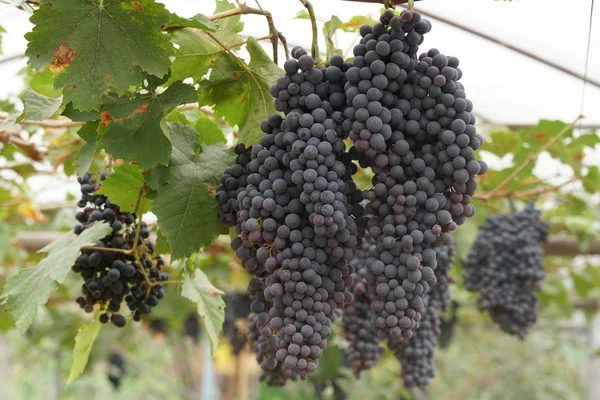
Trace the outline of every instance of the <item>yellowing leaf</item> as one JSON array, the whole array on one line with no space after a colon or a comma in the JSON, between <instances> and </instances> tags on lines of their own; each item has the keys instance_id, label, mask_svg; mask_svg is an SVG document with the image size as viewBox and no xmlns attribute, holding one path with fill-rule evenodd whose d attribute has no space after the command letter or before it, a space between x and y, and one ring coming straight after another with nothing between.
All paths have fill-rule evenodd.
<instances>
[{"instance_id":1,"label":"yellowing leaf","mask_svg":"<svg viewBox=\"0 0 600 400\"><path fill-rule=\"evenodd\" d=\"M71 367L68 379L66 384L70 384L75 380L83 373L88 362L90 353L94 343L103 325L96 319L88 324L81 327L75 339L75 344L73 352L73 363Z\"/></svg>"}]
</instances>

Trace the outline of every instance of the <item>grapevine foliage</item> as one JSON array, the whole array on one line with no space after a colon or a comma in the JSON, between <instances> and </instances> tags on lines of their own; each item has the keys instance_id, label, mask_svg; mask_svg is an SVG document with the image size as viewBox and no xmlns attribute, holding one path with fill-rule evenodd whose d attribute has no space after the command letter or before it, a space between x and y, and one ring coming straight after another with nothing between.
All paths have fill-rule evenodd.
<instances>
[{"instance_id":1,"label":"grapevine foliage","mask_svg":"<svg viewBox=\"0 0 600 400\"><path fill-rule=\"evenodd\" d=\"M417 12L386 10L377 21L362 16L345 24L335 16L324 25L327 61L315 60L298 46L280 69L253 37L242 38L244 6L217 0L215 15L184 18L170 13L155 0L123 1L42 0L30 19L35 28L26 35L29 66L37 70L23 96L24 112L2 106L1 131L15 128L21 121L68 121L66 136L78 148L51 161L79 179L81 191L74 229L41 251L48 254L36 267L19 269L7 282L1 296L22 334L32 325L38 308L65 282L69 269L79 275L79 306L95 318L77 333L69 383L84 372L92 347L105 324L124 327L128 317L138 322L165 298L165 284L177 284L181 296L193 302L197 312L185 316L184 329L196 344L200 336L199 318L214 353L222 330L236 355L250 347L262 369L260 379L275 387L316 372L338 317L347 343L346 359L356 376L374 366L387 345L401 363L403 384L425 388L435 376L434 352L438 339L448 344L457 310L450 298L451 268L455 255L453 232L475 214L476 175L488 190L500 182L500 174L487 174L487 164L475 156L484 139L476 130L472 102L467 98L458 59L433 48L423 52L421 46L433 25ZM517 214L488 217L465 264L465 287L478 293L478 307L505 331L523 338L538 318L536 292L545 276L539 243L546 239L548 229L532 205ZM227 295L210 282L211 272L200 269L195 256L228 232L238 262L251 275L246 292ZM491 135L495 155L504 156L512 147L517 164L542 147L535 130L508 137L505 132ZM546 149L560 160L581 157L583 146L596 144L592 135L566 133L570 152L557 155L556 147ZM340 28L361 34L349 61L335 48L334 33ZM108 379L117 389L127 368L120 353L110 353ZM584 176L580 162L573 169L587 191L594 191L599 169L591 167ZM44 161L45 152L18 140L12 143L34 161ZM353 180L358 171L371 177L370 187L361 192ZM544 121L540 129L556 134L564 125ZM157 216L156 228L141 220L146 211ZM532 138L532 146L520 151L522 137ZM451 320L440 320L439 313L451 308ZM238 54L241 49L249 55L246 61ZM44 75L52 85L37 82Z\"/></svg>"}]
</instances>

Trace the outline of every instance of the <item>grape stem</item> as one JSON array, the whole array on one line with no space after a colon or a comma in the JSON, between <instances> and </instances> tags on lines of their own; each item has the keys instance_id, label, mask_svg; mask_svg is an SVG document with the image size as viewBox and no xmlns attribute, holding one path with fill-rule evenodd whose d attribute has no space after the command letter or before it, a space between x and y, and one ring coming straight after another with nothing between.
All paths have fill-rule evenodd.
<instances>
[{"instance_id":1,"label":"grape stem","mask_svg":"<svg viewBox=\"0 0 600 400\"><path fill-rule=\"evenodd\" d=\"M162 281L158 282L158 281L151 284L154 288L154 286L170 284L180 284L183 282L179 280L168 280L166 281Z\"/></svg>"},{"instance_id":2,"label":"grape stem","mask_svg":"<svg viewBox=\"0 0 600 400\"><path fill-rule=\"evenodd\" d=\"M269 29L269 33L268 37L271 41L273 49L273 60L277 65L278 61L278 46L280 41L284 49L286 58L289 58L289 52L287 44L287 41L281 32L276 29L272 15L269 11L266 11L261 8L254 8L238 2L238 7L219 13L207 17L208 20L213 21L222 19L238 15L246 15L248 14L261 15L266 18ZM165 31L170 31L185 28L184 26L172 25L163 25L162 30ZM210 36L214 39L213 35L207 35ZM210 32L204 32L208 34Z\"/></svg>"},{"instance_id":3,"label":"grape stem","mask_svg":"<svg viewBox=\"0 0 600 400\"><path fill-rule=\"evenodd\" d=\"M580 114L573 122L566 126L559 132L547 142L537 151L534 153L529 155L524 162L520 165L510 174L498 185L490 192L485 195L482 199L487 202L492 198L503 188L509 183L521 172L529 165L537 160L537 159L542 152L546 150L556 142L563 136L573 128L579 119L584 118Z\"/></svg>"},{"instance_id":4,"label":"grape stem","mask_svg":"<svg viewBox=\"0 0 600 400\"><path fill-rule=\"evenodd\" d=\"M100 247L92 246L83 246L82 245L81 250L88 250L101 251L114 252L128 255L132 255L132 250L126 250L115 248Z\"/></svg>"},{"instance_id":5,"label":"grape stem","mask_svg":"<svg viewBox=\"0 0 600 400\"><path fill-rule=\"evenodd\" d=\"M495 194L493 198L501 198L510 196L510 197L521 200L525 200L531 197L543 194L550 193L554 192L563 187L571 183L578 181L580 178L575 176L562 183L557 185L550 186L546 186L538 188L512 192L513 191L502 191ZM488 200L489 193L480 193L473 196L473 198L481 200ZM525 182L521 182L522 184L526 184Z\"/></svg>"},{"instance_id":6,"label":"grape stem","mask_svg":"<svg viewBox=\"0 0 600 400\"><path fill-rule=\"evenodd\" d=\"M314 61L318 64L320 57L318 45L318 30L317 25L316 18L312 4L307 0L299 0L304 6L307 10L311 21L312 32L312 36L311 55Z\"/></svg>"},{"instance_id":7,"label":"grape stem","mask_svg":"<svg viewBox=\"0 0 600 400\"><path fill-rule=\"evenodd\" d=\"M48 119L40 121L26 120L20 121L14 124L16 125L27 126L34 126L57 129L83 126L86 122L74 121L64 118L59 119ZM176 109L182 112L192 110L197 110L213 118L217 118L215 114L209 107L200 107L198 103L190 103L177 107ZM11 143L20 146L32 146L32 144L28 143L18 136L18 132L13 133L5 130L0 137L0 141L4 142L6 140L10 139ZM9 114L5 112L0 112L0 121L4 121L9 118ZM42 161L37 159L29 156L36 161Z\"/></svg>"}]
</instances>

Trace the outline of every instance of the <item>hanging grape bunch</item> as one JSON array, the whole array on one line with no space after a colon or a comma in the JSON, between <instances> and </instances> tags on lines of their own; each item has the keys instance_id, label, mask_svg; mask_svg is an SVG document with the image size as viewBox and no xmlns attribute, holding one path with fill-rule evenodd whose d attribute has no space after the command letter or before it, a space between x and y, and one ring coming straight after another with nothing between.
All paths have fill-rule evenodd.
<instances>
[{"instance_id":1,"label":"hanging grape bunch","mask_svg":"<svg viewBox=\"0 0 600 400\"><path fill-rule=\"evenodd\" d=\"M371 302L366 281L367 267L374 258L378 257L375 253L376 245L369 236L365 236L360 248L356 250L355 255L351 263L355 270L353 275L354 281L351 287L351 291L354 296L354 301L344 307L342 321L342 328L345 338L349 343L346 353L347 359L355 375L358 376L362 370L368 370L376 364L384 349L380 345L380 340L373 332L371 323L374 315L371 306Z\"/></svg>"},{"instance_id":2,"label":"hanging grape bunch","mask_svg":"<svg viewBox=\"0 0 600 400\"><path fill-rule=\"evenodd\" d=\"M149 239L150 232L146 224L142 222L140 226L136 226L136 214L121 212L118 205L114 204L105 196L96 193L100 188L101 182L97 182L90 173L86 173L79 181L82 195L77 204L84 209L75 215L79 224L74 227L74 232L78 235L96 222L107 222L112 228L113 232L94 245L92 249L82 249L81 254L72 267L73 271L80 274L84 281L82 288L82 296L77 298L77 303L88 313L93 312L96 304L101 307L100 322L106 323L110 320L118 328L126 325L126 317L120 312L123 300L132 312L134 321L140 321L142 316L150 313L151 311L166 294L160 282L169 280L168 274L160 271L164 263L160 256L153 257L154 245ZM103 171L99 176L102 182L109 173ZM137 239L137 256L131 252Z\"/></svg>"},{"instance_id":3,"label":"hanging grape bunch","mask_svg":"<svg viewBox=\"0 0 600 400\"><path fill-rule=\"evenodd\" d=\"M486 164L476 159L474 153L481 145L483 139L475 130L471 102L466 98L463 86L458 81L462 75L457 58L445 56L434 48L416 58L419 45L432 25L418 13L405 11L399 17L389 10L383 13L378 24L361 27L362 42L355 46L353 66L345 73L348 83L345 87L348 106L344 113L351 123L350 138L355 142L351 153L362 167L369 167L374 171L373 188L363 195L368 201L365 207L369 236L376 238L378 259L369 264L368 280L373 297L374 329L380 338L400 342L411 337L425 309L424 296L435 282L436 247L452 244L452 231L475 212L470 202L477 186L473 176L486 172Z\"/></svg>"},{"instance_id":4,"label":"hanging grape bunch","mask_svg":"<svg viewBox=\"0 0 600 400\"><path fill-rule=\"evenodd\" d=\"M432 50L417 59L418 45L432 26L417 13L405 12L399 17L388 9L376 25L361 27L362 41L355 49L352 64L335 55L322 67L315 67L313 59L301 48L292 49L293 58L284 63L285 74L270 88L277 107L285 116L273 115L260 126L265 134L251 149L238 144L236 164L225 171L216 195L223 223L234 227L238 236L231 244L246 271L260 278L249 292L262 293L251 302L252 340L264 373L262 378L277 386L296 374L302 378L316 369L333 320L340 309L354 300L347 287L353 284L353 267L348 265L366 230L375 244L375 255L366 267L366 288L371 301L372 325L379 340L389 338L396 343L411 337L425 309L425 295L436 282L436 247L453 242L451 232L475 212L470 200L476 189L474 175L485 172L487 166L473 157L483 140L473 128L472 103L465 98L457 59ZM351 177L357 170L352 158L375 172L372 189L361 195ZM355 145L347 152L343 140L349 137ZM363 196L368 202L363 210Z\"/></svg>"},{"instance_id":5,"label":"hanging grape bunch","mask_svg":"<svg viewBox=\"0 0 600 400\"><path fill-rule=\"evenodd\" d=\"M286 61L286 76L278 79L277 87L285 88L300 84L307 95L299 97L297 108L291 108L285 119L278 115L272 116L260 126L265 133L259 144L247 150L242 144L237 147L237 164L226 170L217 194L222 220L229 225L234 220L236 231L240 236L231 242L246 271L260 277L265 290L251 302L252 317L251 341L264 372L262 378L272 385L281 385L287 378L304 377L315 369L331 331L330 326L339 309L353 298L346 288L352 283L351 269L347 264L362 234L359 202L362 198L351 177L356 170L345 150L342 127L343 115L337 108L343 107L344 102L335 100L343 92L343 71L349 67L338 55L324 68L314 68L314 61L302 49L296 48L292 52L297 59ZM337 85L319 85L329 77L340 81Z\"/></svg>"},{"instance_id":6,"label":"hanging grape bunch","mask_svg":"<svg viewBox=\"0 0 600 400\"><path fill-rule=\"evenodd\" d=\"M538 305L535 293L545 277L542 247L538 245L547 239L548 227L540 218L540 212L530 203L526 208L511 215L499 214L487 217L486 223L480 226L477 238L467 258L463 263L465 270L465 285L468 290L478 292L478 306L481 311L488 311L491 318L505 332L525 338L529 330L537 322Z\"/></svg>"}]
</instances>

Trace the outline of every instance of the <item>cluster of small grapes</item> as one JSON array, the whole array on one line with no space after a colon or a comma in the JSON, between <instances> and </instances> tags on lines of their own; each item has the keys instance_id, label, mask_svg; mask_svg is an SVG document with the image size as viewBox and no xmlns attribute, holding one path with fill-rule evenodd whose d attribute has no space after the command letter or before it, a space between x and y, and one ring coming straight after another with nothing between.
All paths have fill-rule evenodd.
<instances>
[{"instance_id":1,"label":"cluster of small grapes","mask_svg":"<svg viewBox=\"0 0 600 400\"><path fill-rule=\"evenodd\" d=\"M374 173L372 189L364 192L368 235L376 239L378 257L369 266L367 278L373 301L373 327L379 338L400 342L411 337L425 310L425 297L430 287L436 283L436 248L453 243L452 231L475 212L470 202L476 188L475 175L485 173L487 165L475 158L474 151L481 146L482 138L475 130L471 102L466 98L463 86L458 81L462 75L456 57L447 57L433 49L417 58L418 46L432 25L418 13L405 11L397 17L390 9L381 15L380 21L373 26L365 25L360 28L362 39L354 48L353 66L346 71L345 93L347 101L345 126L350 125L349 137L355 142L350 154L364 167L370 167Z\"/></svg>"},{"instance_id":2,"label":"cluster of small grapes","mask_svg":"<svg viewBox=\"0 0 600 400\"><path fill-rule=\"evenodd\" d=\"M480 226L477 238L467 258L463 263L465 270L465 285L468 290L479 292L478 299L478 306L481 311L488 311L492 319L505 332L525 338L529 330L537 322L538 308L535 292L545 277L542 248L538 245L547 239L548 227L540 218L540 212L530 203L526 208L511 215L499 214L487 217L486 223Z\"/></svg>"},{"instance_id":3,"label":"cluster of small grapes","mask_svg":"<svg viewBox=\"0 0 600 400\"><path fill-rule=\"evenodd\" d=\"M401 374L405 386L410 387L418 387L422 389L429 385L435 376L434 355L436 344L436 338L440 332L440 322L438 311L433 306L428 306L424 312L418 328L410 339L401 343L397 344L390 342L389 346L391 350L395 351L396 358L400 361L402 367Z\"/></svg>"},{"instance_id":4,"label":"cluster of small grapes","mask_svg":"<svg viewBox=\"0 0 600 400\"><path fill-rule=\"evenodd\" d=\"M436 256L437 268L435 269L436 283L435 287L431 290L429 298L429 305L435 309L445 311L451 303L450 288L450 284L454 282L452 277L449 275L449 271L452 267L455 259L455 247L453 243L449 245L443 245L437 248L436 249Z\"/></svg>"},{"instance_id":5,"label":"cluster of small grapes","mask_svg":"<svg viewBox=\"0 0 600 400\"><path fill-rule=\"evenodd\" d=\"M123 299L133 313L133 321L140 321L142 316L149 313L165 295L161 282L169 279L168 273L160 273L164 262L160 256L153 257L154 245L149 239L150 231L144 222L137 228L135 224L136 218L134 214L123 212L105 196L96 193L108 173L102 172L98 183L89 172L79 179L82 195L77 205L84 208L75 215L79 224L73 228L78 235L98 221L107 222L112 228L112 233L95 244L92 249L83 249L72 268L74 272L79 273L83 279L82 292L83 296L76 299L77 303L88 313L93 312L95 304L99 304L103 312L99 318L102 323L110 321L119 328L126 324L126 317L119 313ZM134 255L128 253L134 246L136 236L138 237L139 263ZM122 252L114 251L108 249L114 249ZM139 228L140 232L135 231Z\"/></svg>"},{"instance_id":6,"label":"cluster of small grapes","mask_svg":"<svg viewBox=\"0 0 600 400\"><path fill-rule=\"evenodd\" d=\"M192 339L193 343L198 344L200 339L201 329L200 321L198 313L195 311L190 311L187 315L183 322L184 330L185 335Z\"/></svg>"},{"instance_id":7,"label":"cluster of small grapes","mask_svg":"<svg viewBox=\"0 0 600 400\"><path fill-rule=\"evenodd\" d=\"M257 313L251 312L249 316L248 332L247 336L252 348L256 354L256 358L263 371L259 378L260 381L265 381L270 387L281 387L285 385L288 380L298 380L298 374L294 368L277 368L278 362L276 355L279 340L272 332L269 325L269 315L263 312ZM266 309L267 305L264 294L265 288L265 282L264 278L252 278L248 286L248 292L251 299L251 310L259 308Z\"/></svg>"},{"instance_id":8,"label":"cluster of small grapes","mask_svg":"<svg viewBox=\"0 0 600 400\"><path fill-rule=\"evenodd\" d=\"M355 271L353 275L354 279L351 291L354 296L354 301L344 307L342 319L342 328L345 338L349 343L346 353L347 359L355 375L359 375L361 371L369 369L375 365L384 350L380 345L380 339L374 334L371 324L373 313L371 306L371 299L369 295L366 278L367 272L367 266L376 257L374 240L367 235L363 239L361 246L355 251L355 255L351 263Z\"/></svg>"},{"instance_id":9,"label":"cluster of small grapes","mask_svg":"<svg viewBox=\"0 0 600 400\"><path fill-rule=\"evenodd\" d=\"M331 332L330 325L341 307L353 298L346 288L352 283L351 268L347 264L364 231L360 226L362 221L361 193L351 179L356 167L347 153L343 141L345 134L340 124L345 120L338 108L345 105L343 94L344 72L350 65L336 56L323 68L314 67L314 60L298 47L291 50L295 58L285 62L286 76L279 79L272 92L279 99L277 106L286 112L285 119L275 114L261 125L264 134L259 144L247 149L241 145L236 148L238 155L235 165L225 171L217 195L223 222L234 225L239 236L231 242L246 271L260 278L265 287L262 297L251 302L251 310L256 316L254 322L265 341L254 345L268 382L276 382L280 378L296 374L303 378L316 369L319 358ZM288 98L290 90L294 93L295 85L302 85L303 90ZM293 102L284 107L283 100Z\"/></svg>"},{"instance_id":10,"label":"cluster of small grapes","mask_svg":"<svg viewBox=\"0 0 600 400\"><path fill-rule=\"evenodd\" d=\"M121 354L115 351L112 351L108 359L108 370L107 377L109 381L113 386L116 391L121 387L121 382L126 372L125 360Z\"/></svg>"},{"instance_id":11,"label":"cluster of small grapes","mask_svg":"<svg viewBox=\"0 0 600 400\"><path fill-rule=\"evenodd\" d=\"M423 389L431 382L435 375L434 355L438 337L441 333L441 321L439 315L440 310L445 310L450 304L450 293L449 286L450 282L449 272L454 261L455 250L453 244L436 247L436 256L437 268L435 269L436 285L432 287L425 297L426 309L424 316L419 323L419 327L411 338L399 344L390 343L390 349L395 350L395 354L402 366L401 376L406 387L416 386Z\"/></svg>"},{"instance_id":12,"label":"cluster of small grapes","mask_svg":"<svg viewBox=\"0 0 600 400\"><path fill-rule=\"evenodd\" d=\"M236 355L240 354L247 342L247 338L245 332L239 329L237 324L240 319L247 320L250 314L250 306L251 300L249 294L245 292L230 292L223 297L226 305L224 322L222 330L223 334L228 340L231 346L233 354Z\"/></svg>"}]
</instances>

